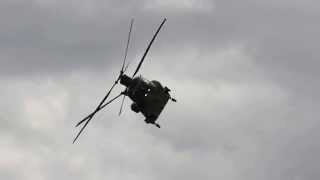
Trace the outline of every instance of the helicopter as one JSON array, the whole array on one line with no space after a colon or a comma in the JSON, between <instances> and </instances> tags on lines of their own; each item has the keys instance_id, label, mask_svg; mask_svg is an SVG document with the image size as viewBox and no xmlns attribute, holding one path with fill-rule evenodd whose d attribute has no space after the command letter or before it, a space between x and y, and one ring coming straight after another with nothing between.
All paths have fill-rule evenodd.
<instances>
[{"instance_id":1,"label":"helicopter","mask_svg":"<svg viewBox=\"0 0 320 180\"><path fill-rule=\"evenodd\" d=\"M73 141L74 144L75 142L88 124L91 121L95 114L120 97L123 96L120 108L119 115L121 115L122 110L124 102L126 97L129 97L133 102L130 109L136 113L141 113L145 117L144 121L148 124L152 124L159 128L161 127L156 121L169 100L176 102L176 99L172 98L170 94L170 90L167 86L163 87L159 81L154 80L150 81L146 79L141 76L135 77L140 69L150 48L162 27L166 21L166 18L164 18L148 45L136 69L131 77L125 73L130 63L126 64L126 60L130 41L133 23L134 21L132 18L130 25L127 42L126 44L125 53L120 73L116 80L99 104L94 111L77 123L76 126L77 127L84 123L84 124ZM109 96L114 87L119 83L124 85L126 89L113 98L106 102L105 102Z\"/></svg>"}]
</instances>

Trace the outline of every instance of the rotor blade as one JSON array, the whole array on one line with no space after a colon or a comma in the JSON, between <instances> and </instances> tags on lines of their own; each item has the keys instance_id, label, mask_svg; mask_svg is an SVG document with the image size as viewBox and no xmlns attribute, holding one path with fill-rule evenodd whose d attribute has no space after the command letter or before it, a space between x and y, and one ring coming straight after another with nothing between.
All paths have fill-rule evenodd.
<instances>
[{"instance_id":1,"label":"rotor blade","mask_svg":"<svg viewBox=\"0 0 320 180\"><path fill-rule=\"evenodd\" d=\"M119 95L109 101L105 104L99 107L98 111L96 111L92 113L88 116L89 118L86 122L85 124L81 129L73 141L73 143L76 141L85 128L91 120L95 113L96 113L100 110L105 107L116 99L120 97L120 96L124 94L122 93L119 94Z\"/></svg>"},{"instance_id":2,"label":"rotor blade","mask_svg":"<svg viewBox=\"0 0 320 180\"><path fill-rule=\"evenodd\" d=\"M120 75L119 77L115 82L106 95L99 104L93 113L89 116L88 116L77 123L76 127L83 123L83 122L92 116L98 111L100 107L104 102L110 94L115 85L117 84L120 78Z\"/></svg>"},{"instance_id":3,"label":"rotor blade","mask_svg":"<svg viewBox=\"0 0 320 180\"><path fill-rule=\"evenodd\" d=\"M122 112L123 106L125 99L126 96L124 95L122 100L120 109L119 113L119 117L120 116Z\"/></svg>"},{"instance_id":4,"label":"rotor blade","mask_svg":"<svg viewBox=\"0 0 320 180\"><path fill-rule=\"evenodd\" d=\"M131 33L134 20L135 19L132 19L130 25L130 27L128 37L127 44L126 46L124 59L123 64L121 69L120 74L118 78L113 85L109 91L100 103L96 109L92 114L93 114L98 111L99 107L102 105L109 95L114 87L118 82L119 81L122 74L124 72L127 68L129 64L125 67L125 62L126 60L128 49L130 41ZM76 124L76 127L83 123L86 120L92 116L91 114L90 116L88 116L80 121ZM123 69L125 68L125 70Z\"/></svg>"},{"instance_id":5,"label":"rotor blade","mask_svg":"<svg viewBox=\"0 0 320 180\"><path fill-rule=\"evenodd\" d=\"M143 56L138 65L132 77L134 77L136 75L140 68L150 48L157 35L162 27L166 20L166 18L164 18L164 19L157 30L149 44L146 50L143 55Z\"/></svg>"},{"instance_id":6,"label":"rotor blade","mask_svg":"<svg viewBox=\"0 0 320 180\"><path fill-rule=\"evenodd\" d=\"M96 113L105 107L109 104L114 100L118 98L122 93L121 94L112 99L105 104L99 107L99 109L95 112L93 112L90 114L85 118L84 117L84 121L90 118L90 117L95 115L95 113ZM79 126L78 124L76 127Z\"/></svg>"},{"instance_id":7,"label":"rotor blade","mask_svg":"<svg viewBox=\"0 0 320 180\"><path fill-rule=\"evenodd\" d=\"M123 73L125 73L127 69L130 65L131 61L129 61L127 65L125 67L123 71Z\"/></svg>"},{"instance_id":8,"label":"rotor blade","mask_svg":"<svg viewBox=\"0 0 320 180\"><path fill-rule=\"evenodd\" d=\"M129 45L131 37L131 33L134 20L135 19L131 19L130 27L127 41L125 52L124 58L121 70L121 72L123 72L125 67L125 63L127 56Z\"/></svg>"}]
</instances>

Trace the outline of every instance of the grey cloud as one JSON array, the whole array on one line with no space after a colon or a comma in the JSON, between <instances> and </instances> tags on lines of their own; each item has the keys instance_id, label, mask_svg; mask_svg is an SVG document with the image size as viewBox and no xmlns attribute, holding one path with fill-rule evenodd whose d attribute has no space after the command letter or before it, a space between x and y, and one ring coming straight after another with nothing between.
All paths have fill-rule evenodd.
<instances>
[{"instance_id":1,"label":"grey cloud","mask_svg":"<svg viewBox=\"0 0 320 180\"><path fill-rule=\"evenodd\" d=\"M319 179L317 153L319 152L318 133L319 102L318 61L319 55L317 49L319 27L317 21L319 14L318 2L310 1L213 1L211 10L191 9L189 5L187 10L177 1L170 5L154 1L153 8L146 8L147 1L132 2L122 1L16 1L0 1L0 69L1 73L0 134L0 177L7 179L199 179ZM75 122L93 109L107 88L112 84L122 58L130 17L136 18L132 45L129 56L132 61L131 71L134 67L156 27L163 17L168 17L168 21L151 50L141 72L147 78L159 80L172 89L179 103L169 103L159 120L163 128L159 130L144 124L141 116L130 111L128 100L123 117L116 116L120 106L117 102L94 119L77 145L71 145L72 138L77 131L74 127Z\"/></svg>"}]
</instances>

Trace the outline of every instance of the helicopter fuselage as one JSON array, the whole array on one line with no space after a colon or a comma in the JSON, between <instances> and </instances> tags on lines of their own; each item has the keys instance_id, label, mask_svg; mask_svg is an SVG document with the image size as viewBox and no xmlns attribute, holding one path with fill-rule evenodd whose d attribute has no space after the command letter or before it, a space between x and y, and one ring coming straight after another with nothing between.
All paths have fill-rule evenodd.
<instances>
[{"instance_id":1,"label":"helicopter fuselage","mask_svg":"<svg viewBox=\"0 0 320 180\"><path fill-rule=\"evenodd\" d=\"M123 93L127 96L133 101L131 108L134 112L138 113L140 112L146 117L145 121L148 123L155 123L155 122L167 103L170 98L169 90L167 87L163 87L160 82L153 80L154 81L149 81L140 76L132 79L126 75L122 75L121 80L120 78L120 83L127 87L126 91Z\"/></svg>"},{"instance_id":2,"label":"helicopter fuselage","mask_svg":"<svg viewBox=\"0 0 320 180\"><path fill-rule=\"evenodd\" d=\"M126 59L128 51L131 34L133 23L133 19L131 20L127 43L126 46L125 53L120 73L118 77L110 89L103 98L93 112L83 119L76 124L76 127L84 123L84 124L73 141L73 144L80 135L96 113L108 105L119 97L123 96L123 100L120 109L119 115L121 114L122 106L124 101L125 96L129 96L129 97L133 102L131 106L132 110L137 113L141 112L145 117L145 123L151 123L160 128L160 125L156 121L162 111L170 98L174 103L176 100L170 96L169 91L170 91L167 87L163 87L158 81L149 81L141 77L134 77L140 69L143 62L160 30L166 21L165 17L162 22L153 36L146 49L141 59L132 76L132 78L124 74L130 64L126 64ZM122 92L115 97L106 102L110 94L114 87L118 84L119 80L122 85L126 86L126 91Z\"/></svg>"}]
</instances>

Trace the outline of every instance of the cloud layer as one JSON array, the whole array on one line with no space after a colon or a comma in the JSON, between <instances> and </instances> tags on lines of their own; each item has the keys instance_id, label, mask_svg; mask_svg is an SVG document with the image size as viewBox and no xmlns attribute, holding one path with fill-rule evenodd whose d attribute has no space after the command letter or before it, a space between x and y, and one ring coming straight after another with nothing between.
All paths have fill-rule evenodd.
<instances>
[{"instance_id":1,"label":"cloud layer","mask_svg":"<svg viewBox=\"0 0 320 180\"><path fill-rule=\"evenodd\" d=\"M320 145L317 141L319 124L318 120L319 94L319 54L317 45L319 41L319 3L311 0L303 1L255 1L251 0L239 1L228 0L174 1L97 1L50 0L40 1L5 0L0 2L0 87L1 91L0 114L0 178L9 180L22 179L28 180L73 179L186 179L265 180L318 179L320 175L318 169ZM95 117L77 143L72 146L72 140L78 129L74 128L75 123L90 112L113 82L120 68L129 24L131 17L135 18L133 37L129 55L131 62L129 73L133 71L156 28L164 16L168 20L151 49L140 73L148 79L156 79L172 89L172 95L178 99L178 103L169 103L159 119L161 130L145 124L142 115L131 112L129 99L125 104L125 111L121 117L116 116L121 103L115 103ZM114 91L121 91L121 86Z\"/></svg>"}]
</instances>

